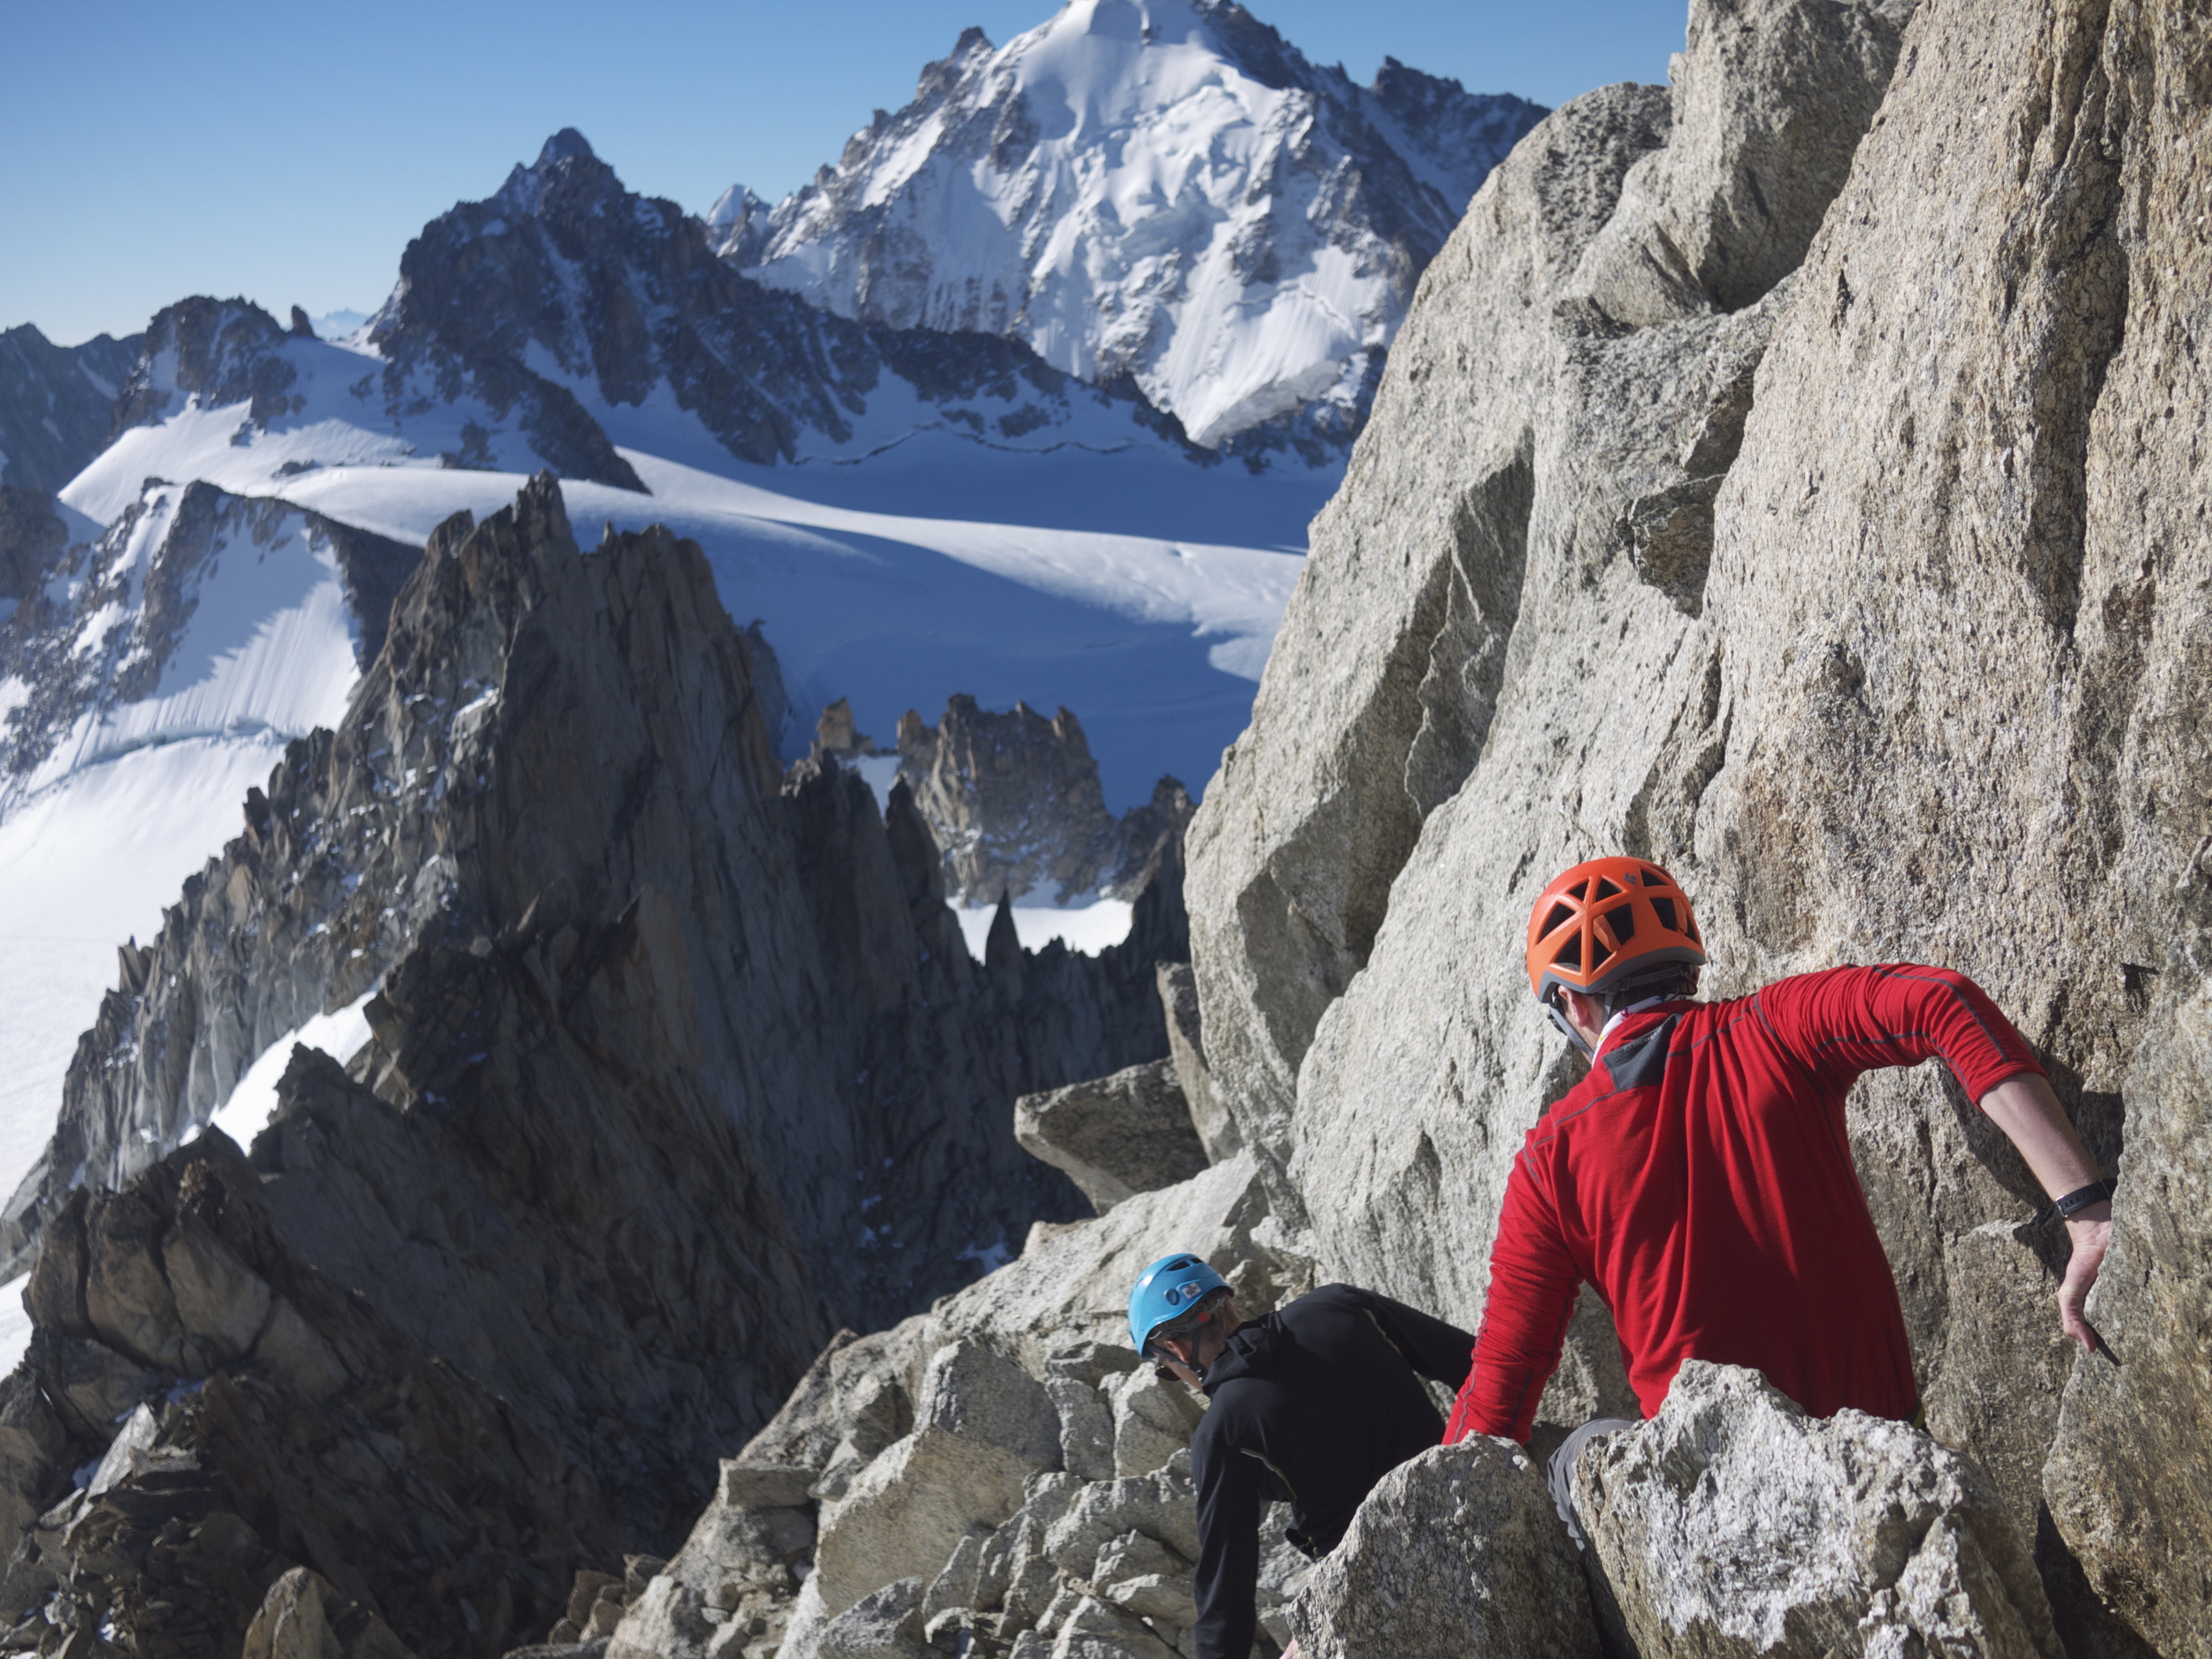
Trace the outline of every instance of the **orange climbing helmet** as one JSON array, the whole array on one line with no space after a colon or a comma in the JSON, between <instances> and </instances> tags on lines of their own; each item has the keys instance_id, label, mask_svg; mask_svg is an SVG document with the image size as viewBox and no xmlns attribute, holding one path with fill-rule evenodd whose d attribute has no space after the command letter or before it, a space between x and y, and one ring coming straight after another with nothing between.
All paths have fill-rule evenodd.
<instances>
[{"instance_id":1,"label":"orange climbing helmet","mask_svg":"<svg viewBox=\"0 0 2212 1659\"><path fill-rule=\"evenodd\" d=\"M1579 863L1555 877L1537 897L1529 922L1525 960L1533 992L1548 1007L1555 987L1595 995L1653 969L1672 964L1703 964L1706 957L1690 901L1675 879L1655 864L1629 856L1608 856Z\"/></svg>"}]
</instances>

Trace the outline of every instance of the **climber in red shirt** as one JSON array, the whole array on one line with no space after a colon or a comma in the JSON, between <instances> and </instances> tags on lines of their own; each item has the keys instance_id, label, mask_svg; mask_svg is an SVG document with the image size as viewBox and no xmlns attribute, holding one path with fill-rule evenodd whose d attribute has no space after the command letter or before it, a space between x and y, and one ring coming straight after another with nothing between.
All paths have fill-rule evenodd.
<instances>
[{"instance_id":1,"label":"climber in red shirt","mask_svg":"<svg viewBox=\"0 0 2212 1659\"><path fill-rule=\"evenodd\" d=\"M1531 917L1526 958L1532 988L1552 1019L1593 1061L1590 1073L1531 1129L1508 1179L1471 1368L1448 1425L1447 1443L1477 1432L1528 1440L1540 1394L1556 1364L1580 1281L1590 1282L1611 1310L1632 1386L1646 1417L1657 1411L1681 1363L1689 1357L1754 1368L1816 1417L1852 1407L1895 1419L1915 1417L1918 1394L1894 1279L1859 1187L1846 1132L1845 1097L1862 1071L1943 1058L1966 1094L2008 1136L2069 1225L2073 1253L2058 1295L2062 1327L2093 1352L2100 1341L2082 1314L2107 1247L2111 1194L2024 1040L1975 984L1952 970L1905 964L1842 968L1787 979L1724 1003L1692 1001L1705 954L1688 897L1663 870L1645 860L1612 856L1574 865L1543 890Z\"/></svg>"}]
</instances>

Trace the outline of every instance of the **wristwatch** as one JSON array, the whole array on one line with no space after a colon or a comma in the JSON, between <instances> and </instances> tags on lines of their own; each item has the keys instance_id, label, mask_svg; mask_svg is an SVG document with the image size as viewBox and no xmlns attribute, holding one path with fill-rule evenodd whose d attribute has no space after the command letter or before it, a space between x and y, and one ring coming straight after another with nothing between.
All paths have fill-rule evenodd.
<instances>
[{"instance_id":1,"label":"wristwatch","mask_svg":"<svg viewBox=\"0 0 2212 1659\"><path fill-rule=\"evenodd\" d=\"M2112 1197L2117 1186L2114 1179L2106 1178L2064 1194L2055 1201L2051 1208L2058 1219L2069 1218L2079 1211Z\"/></svg>"}]
</instances>

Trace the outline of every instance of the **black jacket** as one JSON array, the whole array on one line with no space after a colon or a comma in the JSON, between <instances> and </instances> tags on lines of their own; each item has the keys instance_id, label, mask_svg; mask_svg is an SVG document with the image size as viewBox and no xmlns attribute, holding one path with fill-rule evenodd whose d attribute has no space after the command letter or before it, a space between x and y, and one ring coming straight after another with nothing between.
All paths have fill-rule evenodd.
<instances>
[{"instance_id":1,"label":"black jacket","mask_svg":"<svg viewBox=\"0 0 2212 1659\"><path fill-rule=\"evenodd\" d=\"M1361 1502L1385 1472L1440 1441L1444 1425L1416 1373L1456 1388L1468 1373L1474 1339L1463 1331L1385 1297L1348 1286L1324 1286L1237 1329L1208 1371L1204 1386L1211 1402L1192 1439L1201 1549L1195 1577L1201 1659L1248 1659L1255 1634L1259 1517L1265 1501L1287 1501L1296 1512L1292 1540L1311 1555L1324 1554L1340 1540Z\"/></svg>"}]
</instances>

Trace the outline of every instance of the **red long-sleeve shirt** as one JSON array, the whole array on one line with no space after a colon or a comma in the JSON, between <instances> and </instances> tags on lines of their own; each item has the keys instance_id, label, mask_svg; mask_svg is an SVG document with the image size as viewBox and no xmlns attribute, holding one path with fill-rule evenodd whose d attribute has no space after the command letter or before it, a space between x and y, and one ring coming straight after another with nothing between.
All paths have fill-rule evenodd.
<instances>
[{"instance_id":1,"label":"red long-sleeve shirt","mask_svg":"<svg viewBox=\"0 0 2212 1659\"><path fill-rule=\"evenodd\" d=\"M1917 1400L1910 1353L1893 1278L1859 1187L1846 1134L1845 1096L1862 1071L1942 1056L1972 1101L2010 1076L2041 1071L2018 1033L1971 980L1947 969L1897 964L1835 970L1785 979L1732 1002L1668 1002L1624 1018L1600 1049L1589 1076L1532 1128L1508 1180L1473 1362L1447 1430L1447 1443L1479 1432L1527 1440L1543 1386L1556 1366L1579 1281L1592 1283L1613 1313L1630 1379L1647 1417L1658 1409L1682 1361L1691 1357L1755 1368L1815 1417L1852 1407L1893 1418L1909 1417Z\"/></svg>"}]
</instances>

